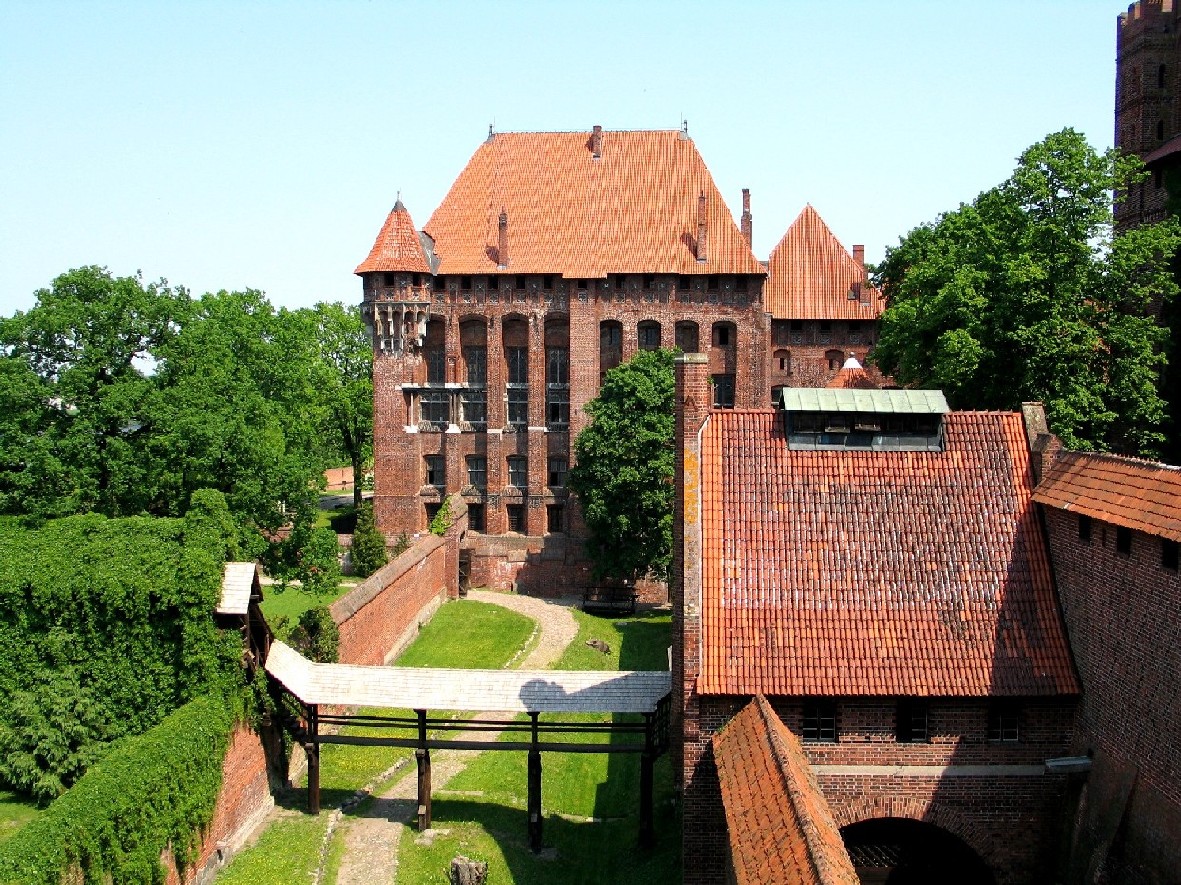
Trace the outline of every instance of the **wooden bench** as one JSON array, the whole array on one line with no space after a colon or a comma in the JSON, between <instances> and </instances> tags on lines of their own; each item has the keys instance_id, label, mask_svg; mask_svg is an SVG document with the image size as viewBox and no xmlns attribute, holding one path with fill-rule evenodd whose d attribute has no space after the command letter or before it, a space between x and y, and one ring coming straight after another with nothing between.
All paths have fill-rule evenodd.
<instances>
[{"instance_id":1,"label":"wooden bench","mask_svg":"<svg viewBox=\"0 0 1181 885\"><path fill-rule=\"evenodd\" d=\"M638 595L632 587L607 586L593 586L585 588L583 593L582 610L587 611L595 610L620 614L635 614Z\"/></svg>"}]
</instances>

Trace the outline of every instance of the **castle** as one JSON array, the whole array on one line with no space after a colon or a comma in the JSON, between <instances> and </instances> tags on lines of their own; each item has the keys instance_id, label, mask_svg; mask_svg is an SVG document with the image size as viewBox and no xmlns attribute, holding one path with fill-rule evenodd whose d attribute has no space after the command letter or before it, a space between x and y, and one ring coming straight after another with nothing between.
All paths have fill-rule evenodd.
<instances>
[{"instance_id":1,"label":"castle","mask_svg":"<svg viewBox=\"0 0 1181 885\"><path fill-rule=\"evenodd\" d=\"M463 494L472 534L463 565L473 584L538 591L586 573L581 518L565 487L575 438L586 422L583 406L595 396L604 373L641 350L671 347L708 356L713 406L741 409L767 405L780 386L828 384L851 355L863 362L875 339L881 296L866 280L862 246L847 252L810 205L802 211L764 265L751 251L750 191L743 191L742 216L735 223L696 147L685 131L605 131L597 125L589 132L491 133L475 152L421 232L399 199L357 272L363 279L363 309L374 343L375 516L385 533L424 531L449 494Z\"/></svg>"}]
</instances>

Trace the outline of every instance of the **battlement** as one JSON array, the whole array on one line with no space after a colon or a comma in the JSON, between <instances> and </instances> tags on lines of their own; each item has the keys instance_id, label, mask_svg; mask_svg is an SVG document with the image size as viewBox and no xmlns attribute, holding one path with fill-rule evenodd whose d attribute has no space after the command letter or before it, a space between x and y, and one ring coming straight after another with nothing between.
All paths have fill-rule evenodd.
<instances>
[{"instance_id":1,"label":"battlement","mask_svg":"<svg viewBox=\"0 0 1181 885\"><path fill-rule=\"evenodd\" d=\"M1160 31L1173 20L1173 0L1137 0L1128 7L1127 12L1120 13L1117 18L1117 45L1120 47L1147 32Z\"/></svg>"}]
</instances>

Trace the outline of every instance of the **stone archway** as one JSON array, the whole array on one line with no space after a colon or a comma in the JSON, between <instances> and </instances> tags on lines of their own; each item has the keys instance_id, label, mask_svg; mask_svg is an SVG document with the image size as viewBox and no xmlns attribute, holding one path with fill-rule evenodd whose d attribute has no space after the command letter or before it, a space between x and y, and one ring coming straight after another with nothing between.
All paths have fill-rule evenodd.
<instances>
[{"instance_id":1,"label":"stone archway","mask_svg":"<svg viewBox=\"0 0 1181 885\"><path fill-rule=\"evenodd\" d=\"M997 859L992 856L992 844L976 822L967 818L957 810L937 801L933 802L912 796L864 795L852 801L832 805L834 819L843 834L852 826L868 821L886 819L902 819L929 825L959 840L991 870L997 867Z\"/></svg>"},{"instance_id":2,"label":"stone archway","mask_svg":"<svg viewBox=\"0 0 1181 885\"><path fill-rule=\"evenodd\" d=\"M987 863L967 842L948 830L934 824L907 817L880 817L861 821L842 828L841 835L862 885L939 885L952 881L959 885L995 885L995 878Z\"/></svg>"}]
</instances>

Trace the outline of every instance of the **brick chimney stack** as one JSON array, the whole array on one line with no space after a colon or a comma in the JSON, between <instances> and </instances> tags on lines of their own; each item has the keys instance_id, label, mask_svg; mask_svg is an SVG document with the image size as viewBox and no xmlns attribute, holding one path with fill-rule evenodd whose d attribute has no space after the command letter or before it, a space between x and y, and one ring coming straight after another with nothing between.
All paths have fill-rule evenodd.
<instances>
[{"instance_id":1,"label":"brick chimney stack","mask_svg":"<svg viewBox=\"0 0 1181 885\"><path fill-rule=\"evenodd\" d=\"M673 534L673 564L670 588L673 621L672 642L672 729L674 734L681 734L687 706L695 717L699 704L694 688L701 668L701 567L700 431L712 403L708 354L687 353L677 356L675 363L676 392L675 411L675 492ZM674 740L672 748L675 780L681 782L684 766L684 743Z\"/></svg>"},{"instance_id":2,"label":"brick chimney stack","mask_svg":"<svg viewBox=\"0 0 1181 885\"><path fill-rule=\"evenodd\" d=\"M750 192L749 188L742 188L742 203L743 209L741 217L741 233L746 242L748 248L752 248L752 216L750 210Z\"/></svg>"},{"instance_id":3,"label":"brick chimney stack","mask_svg":"<svg viewBox=\"0 0 1181 885\"><path fill-rule=\"evenodd\" d=\"M698 206L697 239L696 259L700 264L708 261L708 238L707 215L707 198L703 191L699 195Z\"/></svg>"},{"instance_id":4,"label":"brick chimney stack","mask_svg":"<svg viewBox=\"0 0 1181 885\"><path fill-rule=\"evenodd\" d=\"M498 248L497 252L498 264L499 269L507 269L509 262L508 239L508 221L507 214L504 208L502 207L498 223Z\"/></svg>"},{"instance_id":5,"label":"brick chimney stack","mask_svg":"<svg viewBox=\"0 0 1181 885\"><path fill-rule=\"evenodd\" d=\"M591 137L591 142L592 158L599 159L602 155L602 125L594 125Z\"/></svg>"},{"instance_id":6,"label":"brick chimney stack","mask_svg":"<svg viewBox=\"0 0 1181 885\"><path fill-rule=\"evenodd\" d=\"M852 255L855 262L862 270L864 272L865 265L864 252L865 248L864 245L857 244L852 246Z\"/></svg>"}]
</instances>

